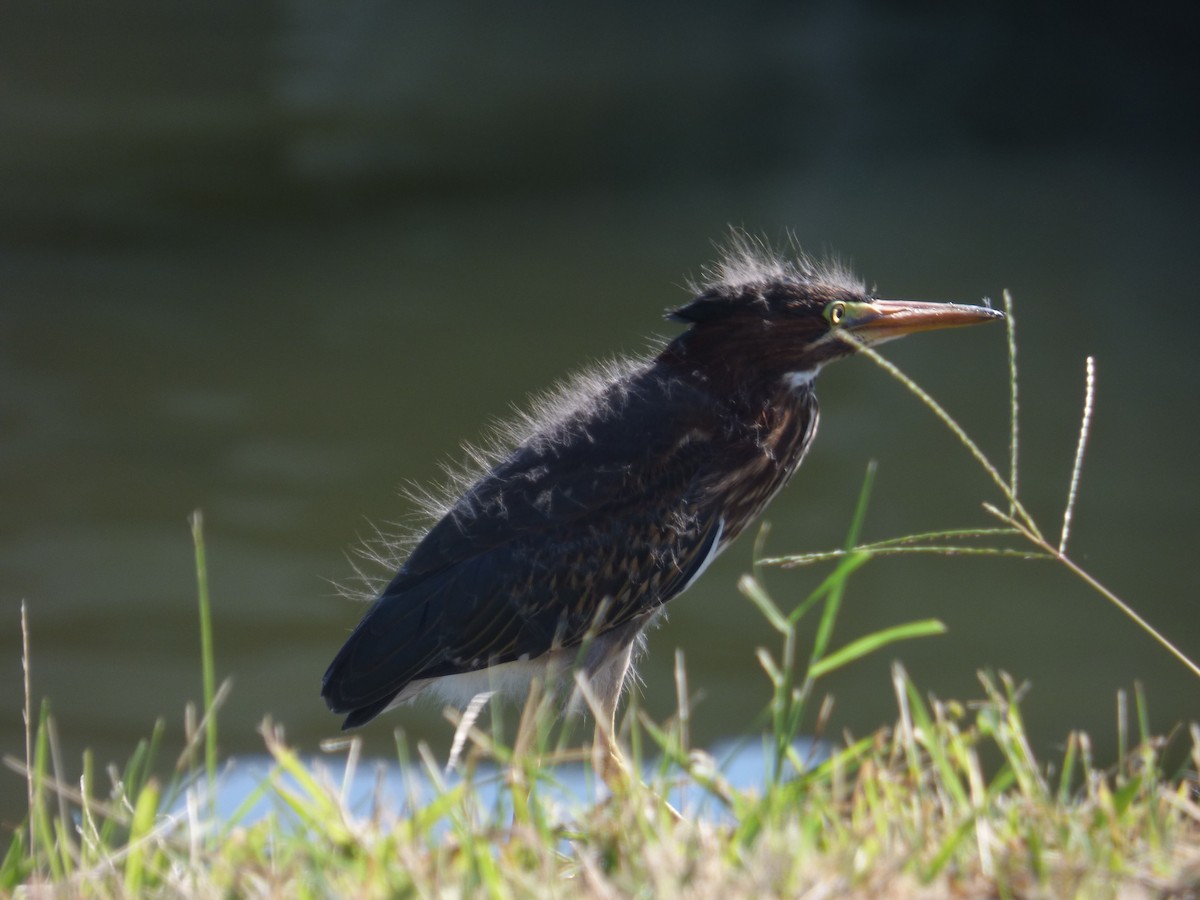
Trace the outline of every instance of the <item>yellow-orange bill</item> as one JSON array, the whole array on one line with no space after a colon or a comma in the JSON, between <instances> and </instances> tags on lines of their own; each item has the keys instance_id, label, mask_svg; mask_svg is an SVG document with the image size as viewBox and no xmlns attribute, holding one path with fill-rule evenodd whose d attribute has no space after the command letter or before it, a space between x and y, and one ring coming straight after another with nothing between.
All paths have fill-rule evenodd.
<instances>
[{"instance_id":1,"label":"yellow-orange bill","mask_svg":"<svg viewBox=\"0 0 1200 900\"><path fill-rule=\"evenodd\" d=\"M851 319L842 323L846 330L871 344L923 331L972 325L1005 318L1003 312L991 308L959 304L897 300L873 300L867 303L856 304Z\"/></svg>"}]
</instances>

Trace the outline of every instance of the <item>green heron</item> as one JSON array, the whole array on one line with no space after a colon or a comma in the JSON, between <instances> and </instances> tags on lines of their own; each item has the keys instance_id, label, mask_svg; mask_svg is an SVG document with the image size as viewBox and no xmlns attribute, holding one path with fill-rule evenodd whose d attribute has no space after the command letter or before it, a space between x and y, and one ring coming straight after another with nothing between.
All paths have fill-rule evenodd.
<instances>
[{"instance_id":1,"label":"green heron","mask_svg":"<svg viewBox=\"0 0 1200 900\"><path fill-rule=\"evenodd\" d=\"M483 691L524 689L532 678L577 671L590 687L597 760L605 774L620 758L612 741L617 705L643 633L669 601L687 589L760 513L795 473L814 437L819 417L813 381L824 365L853 353L859 344L874 344L915 332L987 322L1003 316L987 307L877 299L845 269L804 256L782 258L743 234L736 234L691 301L666 315L688 327L651 358L624 363L578 381L543 406L520 426L513 449L470 484L420 540L374 601L324 674L322 696L348 729L367 723L382 712L425 694L460 706Z\"/></svg>"}]
</instances>

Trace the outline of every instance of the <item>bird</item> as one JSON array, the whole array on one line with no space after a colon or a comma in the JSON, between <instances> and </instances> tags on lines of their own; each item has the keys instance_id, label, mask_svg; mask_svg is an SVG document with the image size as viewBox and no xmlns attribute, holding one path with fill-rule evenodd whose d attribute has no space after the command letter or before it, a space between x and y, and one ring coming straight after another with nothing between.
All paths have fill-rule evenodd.
<instances>
[{"instance_id":1,"label":"bird","mask_svg":"<svg viewBox=\"0 0 1200 900\"><path fill-rule=\"evenodd\" d=\"M647 629L764 510L800 467L816 435L819 413L814 381L823 367L868 346L916 332L977 324L1004 318L989 306L880 299L842 263L807 255L792 241L784 252L741 230L732 230L715 263L692 286L692 299L665 314L685 328L645 357L619 361L586 374L543 401L512 430L508 443L452 496L372 602L323 675L321 694L332 712L344 715L343 730L362 726L383 712L423 696L462 706L484 691L520 693L534 678L586 687L595 724L594 761L607 781L623 769L615 714Z\"/></svg>"}]
</instances>

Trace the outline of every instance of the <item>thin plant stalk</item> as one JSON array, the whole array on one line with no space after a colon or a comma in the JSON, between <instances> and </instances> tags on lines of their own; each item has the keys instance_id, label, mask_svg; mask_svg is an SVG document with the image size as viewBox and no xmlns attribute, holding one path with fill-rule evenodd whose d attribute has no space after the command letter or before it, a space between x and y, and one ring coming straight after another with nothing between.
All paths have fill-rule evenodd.
<instances>
[{"instance_id":1,"label":"thin plant stalk","mask_svg":"<svg viewBox=\"0 0 1200 900\"><path fill-rule=\"evenodd\" d=\"M983 452L957 421L924 389L895 365L872 348L861 344L857 339L848 336L843 339L855 344L859 352L865 355L909 389L949 428L977 461L1001 491L1015 511L1014 518L1019 518L1028 530L1041 539L1041 533L1032 517L1025 509L1010 486Z\"/></svg>"},{"instance_id":2,"label":"thin plant stalk","mask_svg":"<svg viewBox=\"0 0 1200 900\"><path fill-rule=\"evenodd\" d=\"M1003 293L1008 350L1010 380L1010 469L1009 484L1013 497L1018 495L1019 451L1019 407L1017 365L1016 321L1012 294L1006 289ZM1010 501L1010 516L1015 516L1016 512L1015 504Z\"/></svg>"},{"instance_id":3,"label":"thin plant stalk","mask_svg":"<svg viewBox=\"0 0 1200 900\"><path fill-rule=\"evenodd\" d=\"M896 366L870 347L864 346L850 335L845 340L852 342L869 358L904 385L945 424L976 459L996 484L1009 502L1012 513L1006 514L988 502L983 504L984 509L1017 531L1049 557L1057 561L1112 603L1199 678L1200 667L1125 602L1067 556L1065 550L1078 480L1088 436L1094 404L1095 362L1089 357L1087 369L1087 386L1084 409L1063 530L1059 547L1052 546L1043 535L1036 522L1020 502L1015 492L1015 473L1011 485L1005 482L983 452L953 417L922 388ZM1009 331L1010 372L1015 383L1016 371L1015 338ZM1013 454L1013 472L1016 473L1016 423L1012 426ZM1016 412L1016 390L1014 386L1012 408ZM1006 296L1006 305L1011 309L1012 299ZM1003 550L996 548L995 555L1005 555Z\"/></svg>"},{"instance_id":4,"label":"thin plant stalk","mask_svg":"<svg viewBox=\"0 0 1200 900\"><path fill-rule=\"evenodd\" d=\"M208 584L202 512L198 509L189 517L195 551L201 648L203 698L205 713L203 725L205 732L205 767L209 793L215 804L215 787L218 761L217 730L217 718L214 705L216 693L211 609Z\"/></svg>"},{"instance_id":5,"label":"thin plant stalk","mask_svg":"<svg viewBox=\"0 0 1200 900\"><path fill-rule=\"evenodd\" d=\"M26 600L21 601L22 660L24 695L25 755L27 796L29 815L29 836L31 852L37 846L36 835L36 801L33 771L33 719L32 714L30 653L27 606Z\"/></svg>"}]
</instances>

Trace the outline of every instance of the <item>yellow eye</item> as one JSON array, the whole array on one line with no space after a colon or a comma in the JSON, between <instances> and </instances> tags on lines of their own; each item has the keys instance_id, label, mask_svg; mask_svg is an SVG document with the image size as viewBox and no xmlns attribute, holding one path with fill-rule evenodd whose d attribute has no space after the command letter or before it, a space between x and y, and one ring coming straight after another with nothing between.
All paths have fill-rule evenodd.
<instances>
[{"instance_id":1,"label":"yellow eye","mask_svg":"<svg viewBox=\"0 0 1200 900\"><path fill-rule=\"evenodd\" d=\"M839 301L831 304L827 307L826 315L828 320L832 325L837 326L841 324L846 314L846 307L845 303Z\"/></svg>"}]
</instances>

